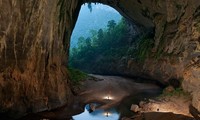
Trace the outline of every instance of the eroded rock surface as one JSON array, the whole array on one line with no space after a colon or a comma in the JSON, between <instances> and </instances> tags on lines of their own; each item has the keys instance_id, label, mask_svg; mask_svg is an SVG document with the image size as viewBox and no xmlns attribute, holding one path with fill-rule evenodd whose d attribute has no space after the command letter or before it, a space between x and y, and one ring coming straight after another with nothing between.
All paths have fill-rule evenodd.
<instances>
[{"instance_id":1,"label":"eroded rock surface","mask_svg":"<svg viewBox=\"0 0 200 120\"><path fill-rule=\"evenodd\" d=\"M69 49L66 43L69 38L65 40L64 38L64 34L70 34L70 32L66 33L68 29L73 29L67 22L66 15L59 19L60 14L61 4L58 4L58 0L44 0L40 1L34 0L14 0L10 1L4 0L0 2L0 113L8 114L9 116L16 117L24 115L25 113L36 112L53 109L69 103L72 95L69 86L68 76L66 67L67 57L65 49ZM64 25L70 26L67 29ZM67 7L67 5L65 9L71 9ZM65 19L62 22L61 19Z\"/></svg>"}]
</instances>

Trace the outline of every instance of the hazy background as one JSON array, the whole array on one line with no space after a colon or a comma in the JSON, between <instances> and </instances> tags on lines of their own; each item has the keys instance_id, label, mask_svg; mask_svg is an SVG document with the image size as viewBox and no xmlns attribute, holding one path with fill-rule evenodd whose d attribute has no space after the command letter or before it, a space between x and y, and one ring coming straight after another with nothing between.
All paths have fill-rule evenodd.
<instances>
[{"instance_id":1,"label":"hazy background","mask_svg":"<svg viewBox=\"0 0 200 120\"><path fill-rule=\"evenodd\" d=\"M82 36L86 38L89 36L90 36L90 30L95 29L93 30L97 30L101 28L106 28L107 24L109 20L114 20L118 23L121 18L121 15L114 9L106 5L100 4L96 4L96 5L92 3L91 5L92 7L92 11L88 8L88 4L86 4L82 5L81 10L79 14L79 16L76 24L71 37L71 42L70 46L73 47L77 45L78 38Z\"/></svg>"}]
</instances>

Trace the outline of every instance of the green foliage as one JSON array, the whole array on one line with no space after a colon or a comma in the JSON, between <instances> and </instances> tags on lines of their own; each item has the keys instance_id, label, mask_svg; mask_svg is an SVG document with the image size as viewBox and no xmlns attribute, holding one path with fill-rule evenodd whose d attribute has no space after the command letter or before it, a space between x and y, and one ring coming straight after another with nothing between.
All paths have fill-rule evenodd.
<instances>
[{"instance_id":1,"label":"green foliage","mask_svg":"<svg viewBox=\"0 0 200 120\"><path fill-rule=\"evenodd\" d=\"M70 49L69 65L75 68L81 69L82 70L87 71L87 69L91 69L95 67L95 65L99 64L103 64L102 61L105 63L116 61L116 59L123 57L127 52L129 43L126 39L127 33L128 32L127 25L126 21L123 19L118 23L117 24L114 20L108 21L107 28L97 30L91 30L91 36L87 38L81 37L78 40L78 46Z\"/></svg>"},{"instance_id":2,"label":"green foliage","mask_svg":"<svg viewBox=\"0 0 200 120\"><path fill-rule=\"evenodd\" d=\"M191 95L187 92L183 91L183 89L179 87L180 88L177 88L171 92L165 93L164 91L163 94L159 97L170 96L189 96Z\"/></svg>"},{"instance_id":3,"label":"green foliage","mask_svg":"<svg viewBox=\"0 0 200 120\"><path fill-rule=\"evenodd\" d=\"M91 13L89 9L88 11L88 3L84 5L82 5L81 10L79 14L78 20L72 34L71 39L70 46L73 47L77 46L77 42L79 37L82 36L86 38L89 37L91 37L91 33L90 30L92 30L92 29L97 32L100 28L104 28L107 24L108 21L112 19L116 21L116 23L120 21L121 17L121 15L119 13L115 12L115 10L101 4L95 5L95 3L91 2L92 11ZM95 21L95 23L91 22L94 21ZM64 0L66 1L68 0Z\"/></svg>"},{"instance_id":4,"label":"green foliage","mask_svg":"<svg viewBox=\"0 0 200 120\"><path fill-rule=\"evenodd\" d=\"M71 68L68 68L69 72L69 75L70 79L74 85L79 85L80 81L85 79L89 76L87 74L79 70Z\"/></svg>"},{"instance_id":5,"label":"green foliage","mask_svg":"<svg viewBox=\"0 0 200 120\"><path fill-rule=\"evenodd\" d=\"M146 58L154 56L152 55L151 49L153 48L154 42L152 35L153 34L144 34L139 37L135 38L134 43L129 43L131 42L127 40L130 39L130 33L129 35L128 25L125 19L123 18L117 23L113 20L108 21L107 28L96 30L90 30L91 34L91 36L87 38L81 37L78 40L78 45L75 47L70 49L69 66L88 72L90 72L96 69L98 69L98 67L105 68L106 68L111 65L116 65L118 61L122 59L124 57L133 57L137 59L138 61L143 62ZM129 38L126 37L128 36Z\"/></svg>"},{"instance_id":6,"label":"green foliage","mask_svg":"<svg viewBox=\"0 0 200 120\"><path fill-rule=\"evenodd\" d=\"M109 30L114 29L116 25L116 22L114 20L110 20L110 22L109 20L107 26Z\"/></svg>"},{"instance_id":7,"label":"green foliage","mask_svg":"<svg viewBox=\"0 0 200 120\"><path fill-rule=\"evenodd\" d=\"M145 35L141 37L139 41L138 47L136 53L136 57L139 61L143 62L145 59L151 55L151 50L153 47L154 42L153 39L149 38L147 38L149 37Z\"/></svg>"}]
</instances>

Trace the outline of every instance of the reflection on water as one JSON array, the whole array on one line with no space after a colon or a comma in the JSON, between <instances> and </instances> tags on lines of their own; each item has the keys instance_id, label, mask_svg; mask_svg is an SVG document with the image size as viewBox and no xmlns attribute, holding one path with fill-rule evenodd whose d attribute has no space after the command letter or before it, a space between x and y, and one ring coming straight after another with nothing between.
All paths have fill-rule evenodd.
<instances>
[{"instance_id":1,"label":"reflection on water","mask_svg":"<svg viewBox=\"0 0 200 120\"><path fill-rule=\"evenodd\" d=\"M114 108L107 110L98 109L93 111L91 111L90 106L88 103L85 108L85 111L82 113L78 115L76 115L72 117L73 119L74 120L118 120L120 116Z\"/></svg>"},{"instance_id":2,"label":"reflection on water","mask_svg":"<svg viewBox=\"0 0 200 120\"><path fill-rule=\"evenodd\" d=\"M149 88L149 90L133 95L131 95L123 99L119 104L108 110L104 110L94 109L96 108L100 105L99 104L93 103L87 104L85 107L85 111L82 113L78 115L73 116L73 119L76 120L118 120L126 116L126 117L130 117L134 115L135 113L130 110L131 103L132 104L139 104L140 101L146 99L153 98L157 96L161 93L161 89L155 90L150 90ZM108 100L112 98L112 97L109 96L108 98L107 95L104 99ZM111 100L110 102L112 102Z\"/></svg>"}]
</instances>

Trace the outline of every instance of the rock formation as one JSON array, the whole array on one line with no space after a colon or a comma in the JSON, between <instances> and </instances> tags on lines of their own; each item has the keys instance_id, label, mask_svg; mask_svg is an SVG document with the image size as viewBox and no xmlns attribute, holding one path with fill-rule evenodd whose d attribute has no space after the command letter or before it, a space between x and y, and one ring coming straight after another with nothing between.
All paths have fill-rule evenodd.
<instances>
[{"instance_id":1,"label":"rock formation","mask_svg":"<svg viewBox=\"0 0 200 120\"><path fill-rule=\"evenodd\" d=\"M78 16L81 5L86 2L97 2L106 4L116 9L124 16L131 21L140 24L149 29L155 29L155 37L154 48L151 50L156 53L162 52L166 54L158 60L148 59L142 65L135 62L133 58L126 61L126 71L130 72L134 75L145 75L158 80L166 82L171 78L182 79L182 85L185 91L191 92L193 96L193 104L196 109L200 111L200 101L199 97L200 92L199 88L200 84L200 4L199 0L39 0L0 0L0 112L15 116L20 116L30 112L36 112L53 109L70 103L72 96L66 67L68 58L69 42L71 34Z\"/></svg>"},{"instance_id":2,"label":"rock formation","mask_svg":"<svg viewBox=\"0 0 200 120\"><path fill-rule=\"evenodd\" d=\"M175 79L182 83L184 90L192 93L193 97L193 105L200 111L199 89L200 83L200 32L199 28L200 16L200 3L196 0L176 0L154 0L150 1L146 0L133 0L127 1L123 0L119 1L111 0L96 0L96 2L101 2L109 5L113 7L120 12L120 13L131 21L141 24L148 29L155 28L154 44L154 48L151 50L156 54L163 54L161 58L157 60L150 58L146 59L143 64L136 62L135 59L130 58L126 59L122 59L120 63L118 64L122 65L113 69L118 73L131 76L141 76L158 80L162 83L167 83L171 79ZM90 1L95 1L93 0L87 0ZM111 67L111 72L113 71ZM106 69L109 71L109 68Z\"/></svg>"},{"instance_id":3,"label":"rock formation","mask_svg":"<svg viewBox=\"0 0 200 120\"><path fill-rule=\"evenodd\" d=\"M72 16L72 14L71 6L66 6L62 8L58 0L44 0L40 1L34 0L12 0L10 1L4 0L0 2L0 112L8 115L14 117L22 116L26 113L43 111L53 109L69 103L72 95L69 87L69 83L66 65L67 63L67 52L69 40L73 24L69 22L70 17L66 16L62 16L62 11L67 10L71 10L71 13L67 14ZM69 4L68 1L64 1Z\"/></svg>"}]
</instances>

